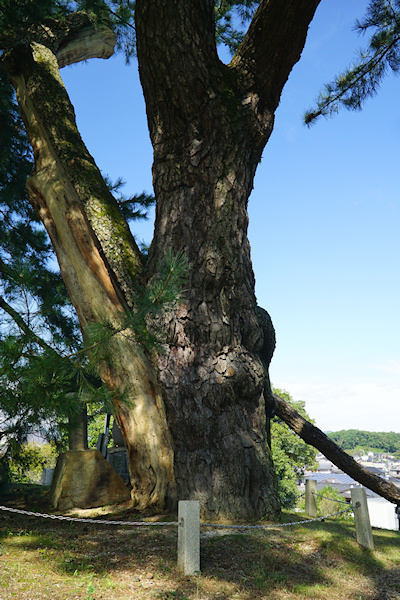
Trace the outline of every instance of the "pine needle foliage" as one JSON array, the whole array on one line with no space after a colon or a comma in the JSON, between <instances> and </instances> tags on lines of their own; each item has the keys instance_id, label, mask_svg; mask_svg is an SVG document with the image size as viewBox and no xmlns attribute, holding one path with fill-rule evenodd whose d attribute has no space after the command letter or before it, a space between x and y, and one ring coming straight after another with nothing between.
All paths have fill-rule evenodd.
<instances>
[{"instance_id":1,"label":"pine needle foliage","mask_svg":"<svg viewBox=\"0 0 400 600\"><path fill-rule=\"evenodd\" d=\"M86 14L95 23L112 28L117 34L117 50L122 51L125 55L127 62L136 55L136 39L134 21L135 6L136 2L132 0L0 0L0 53L14 46L16 42L23 43L47 20L56 20L61 22L72 14L80 12ZM215 0L215 15L216 37L217 44L225 44L233 54L243 39L246 24L250 21L261 0L241 0L234 2L230 0Z\"/></svg>"},{"instance_id":2,"label":"pine needle foliage","mask_svg":"<svg viewBox=\"0 0 400 600\"><path fill-rule=\"evenodd\" d=\"M140 193L128 198L121 193L121 190L126 183L121 177L114 182L113 183L107 175L104 178L106 185L115 198L123 218L127 221L146 220L148 219L148 211L155 203L155 198L153 194L149 194L145 192Z\"/></svg>"},{"instance_id":3,"label":"pine needle foliage","mask_svg":"<svg viewBox=\"0 0 400 600\"><path fill-rule=\"evenodd\" d=\"M167 251L157 273L136 297L135 309L120 315L120 323L118 327L108 322L96 323L88 327L85 333L85 351L90 357L93 364L98 364L102 361L106 361L110 364L114 364L112 339L118 334L123 334L149 354L162 351L162 345L166 340L160 329L156 329L154 325L163 313L167 312L180 301L184 293L188 270L187 260L183 253L174 256L171 252Z\"/></svg>"},{"instance_id":4,"label":"pine needle foliage","mask_svg":"<svg viewBox=\"0 0 400 600\"><path fill-rule=\"evenodd\" d=\"M22 197L26 196L25 185L25 181L32 169L32 156L30 148L28 144L22 121L19 116L18 109L14 96L13 90L0 66L0 130L1 134L0 157L0 202L4 201L5 196L11 202L15 203Z\"/></svg>"},{"instance_id":5,"label":"pine needle foliage","mask_svg":"<svg viewBox=\"0 0 400 600\"><path fill-rule=\"evenodd\" d=\"M0 0L0 49L4 51L14 46L18 43L24 43L32 38L37 32L41 28L49 21L56 21L63 23L71 15L77 13L84 13L94 23L112 28L117 34L117 47L125 52L127 58L135 54L136 39L133 22L134 16L135 2L128 0Z\"/></svg>"},{"instance_id":6,"label":"pine needle foliage","mask_svg":"<svg viewBox=\"0 0 400 600\"><path fill-rule=\"evenodd\" d=\"M87 359L73 360L57 351L33 333L17 333L0 337L0 403L1 413L0 436L2 445L14 438L20 443L24 442L31 431L35 431L50 439L58 438L57 423L74 419L81 409L82 398L89 388L100 388L100 379Z\"/></svg>"},{"instance_id":7,"label":"pine needle foliage","mask_svg":"<svg viewBox=\"0 0 400 600\"><path fill-rule=\"evenodd\" d=\"M226 45L230 52L234 54L242 41L244 36L246 24L251 20L260 2L259 0L241 0L238 2L233 2L229 0L220 0L215 3L216 43Z\"/></svg>"},{"instance_id":8,"label":"pine needle foliage","mask_svg":"<svg viewBox=\"0 0 400 600\"><path fill-rule=\"evenodd\" d=\"M361 110L365 101L377 93L384 77L390 72L398 75L400 68L400 0L373 0L368 6L365 17L356 23L354 28L359 34L372 33L368 46L365 50L360 51L355 61L349 66L347 70L335 77L333 81L325 85L323 90L317 98L315 108L307 111L304 116L305 125L311 125L321 116L330 117L338 113L342 107L351 110Z\"/></svg>"}]
</instances>

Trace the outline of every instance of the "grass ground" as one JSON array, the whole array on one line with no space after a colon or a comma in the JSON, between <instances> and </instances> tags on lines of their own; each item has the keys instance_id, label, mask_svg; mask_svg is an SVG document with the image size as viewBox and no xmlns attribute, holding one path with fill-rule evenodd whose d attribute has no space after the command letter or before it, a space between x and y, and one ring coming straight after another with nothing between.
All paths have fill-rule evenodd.
<instances>
[{"instance_id":1,"label":"grass ground","mask_svg":"<svg viewBox=\"0 0 400 600\"><path fill-rule=\"evenodd\" d=\"M179 573L176 563L177 527L147 528L129 528L124 526L74 523L41 519L0 511L0 600L264 600L298 600L303 599L328 600L400 600L400 532L374 530L375 551L364 550L356 543L353 521L329 520L305 525L271 529L243 534L234 530L202 530L201 549L201 574L186 578ZM0 504L42 512L49 512L43 498L35 498L28 487L0 500ZM128 520L140 517L128 507L121 505L111 509L80 511L79 516L118 520ZM285 513L282 520L298 520L299 514Z\"/></svg>"}]
</instances>

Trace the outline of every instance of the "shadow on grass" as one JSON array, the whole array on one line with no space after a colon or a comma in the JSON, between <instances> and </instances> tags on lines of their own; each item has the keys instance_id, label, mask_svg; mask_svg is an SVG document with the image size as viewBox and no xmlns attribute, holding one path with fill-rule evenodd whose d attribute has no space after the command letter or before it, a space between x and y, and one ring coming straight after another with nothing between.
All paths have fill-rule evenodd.
<instances>
[{"instance_id":1,"label":"shadow on grass","mask_svg":"<svg viewBox=\"0 0 400 600\"><path fill-rule=\"evenodd\" d=\"M3 531L3 539L11 546L34 552L40 561L45 561L46 568L68 577L90 574L101 576L110 575L118 579L120 573L128 574L134 580L144 582L149 578L158 580L152 598L186 600L197 597L202 593L205 598L252 600L264 597L273 599L283 593L290 594L290 598L347 598L356 600L400 600L400 533L374 530L375 552L366 551L356 543L353 523L329 521L279 529L269 529L263 532L216 534L214 530L202 529L201 552L201 574L197 577L184 577L178 572L176 563L177 527L136 529L126 527L49 521L39 521L32 519L18 519L19 527L10 535L13 523L8 521L7 531Z\"/></svg>"}]
</instances>

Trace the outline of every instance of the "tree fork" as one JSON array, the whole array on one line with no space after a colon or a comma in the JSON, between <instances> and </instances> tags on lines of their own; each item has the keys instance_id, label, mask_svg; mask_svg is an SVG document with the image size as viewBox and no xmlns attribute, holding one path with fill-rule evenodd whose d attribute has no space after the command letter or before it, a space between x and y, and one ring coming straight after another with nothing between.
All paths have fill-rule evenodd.
<instances>
[{"instance_id":1,"label":"tree fork","mask_svg":"<svg viewBox=\"0 0 400 600\"><path fill-rule=\"evenodd\" d=\"M160 379L163 385L169 426L174 440L177 487L181 497L201 500L203 513L212 517L233 515L243 518L256 518L278 512L277 488L266 438L265 402L270 394L267 371L271 355L271 335L265 335L257 307L247 231L248 219L247 204L262 151L272 131L274 114L282 88L293 65L298 59L304 44L308 25L318 4L317 0L279 2L275 0L261 2L257 18L263 27L250 27L243 54L239 53L229 66L221 63L216 52L212 0L136 1L136 26L139 69L145 98L150 134L154 150L153 179L157 204L155 232L149 255L149 271L151 275L165 246L175 253L185 250L190 270L186 301L160 325L172 333L173 340L159 358ZM261 86L266 66L270 69L266 86ZM288 45L294 43L294 51L288 52ZM266 10L272 18L263 18ZM268 42L273 34L274 44Z\"/></svg>"},{"instance_id":2,"label":"tree fork","mask_svg":"<svg viewBox=\"0 0 400 600\"><path fill-rule=\"evenodd\" d=\"M279 511L275 478L265 433L266 368L272 352L257 310L247 230L247 205L257 165L273 127L274 113L284 84L303 47L309 23L319 0L262 0L241 50L229 66L221 64L215 47L214 2L210 0L136 0L136 29L139 66L154 153L153 177L157 204L155 234L149 257L148 275L157 275L157 266L166 247L176 254L185 249L190 269L187 295L179 308L163 317L162 327L172 335L164 353L157 360L166 406L165 412L155 373L135 346L134 339L116 335L112 339L120 364L104 364L103 376L114 390L130 386L146 388L131 399L146 418L135 431L143 435L148 446L130 445L131 468L141 466L137 479L142 484L135 496L160 505L177 489L181 497L202 500L203 515L256 518ZM61 115L52 112L55 91L59 92L58 67L45 51L41 66L27 55L26 46L19 58L32 63L21 78L22 65L13 70L23 112L31 132L37 163L36 171L30 182L31 197L45 222L57 252L66 282L83 324L104 317L118 325L120 308L134 305L134 286L141 283L143 272L140 257L108 199L94 192L100 179L88 154L71 154L69 131L57 131ZM35 37L31 39L33 52L40 52L47 42ZM62 118L70 110L60 96ZM35 93L43 112L36 116ZM37 82L38 75L49 83L50 89ZM163 481L154 500L155 482ZM45 90L51 90L49 107L46 103ZM134 454L139 448L142 459L137 461ZM123 238L121 248L111 243ZM152 477L153 459L158 472ZM40 128L50 122L44 135ZM29 80L31 67L36 81ZM50 54L58 48L48 47Z\"/></svg>"},{"instance_id":3,"label":"tree fork","mask_svg":"<svg viewBox=\"0 0 400 600\"><path fill-rule=\"evenodd\" d=\"M250 262L247 235L247 196L259 155L259 146L251 147L244 133L251 124L246 118L240 119L237 110L240 104L229 69L218 60L215 46L212 2L172 2L136 2L136 19L139 68L146 101L150 133L154 149L153 180L157 204L155 232L149 255L149 273L153 274L166 246L176 253L184 251L189 265L187 291L180 307L166 316L165 322L156 324L169 332L170 341L157 361L167 409L168 422L174 441L174 466L179 498L200 500L203 516L252 518L276 513L279 509L271 458L265 441L264 366L256 352L262 344L262 334L257 320L253 275ZM154 32L168 49L167 53L154 40Z\"/></svg>"}]
</instances>

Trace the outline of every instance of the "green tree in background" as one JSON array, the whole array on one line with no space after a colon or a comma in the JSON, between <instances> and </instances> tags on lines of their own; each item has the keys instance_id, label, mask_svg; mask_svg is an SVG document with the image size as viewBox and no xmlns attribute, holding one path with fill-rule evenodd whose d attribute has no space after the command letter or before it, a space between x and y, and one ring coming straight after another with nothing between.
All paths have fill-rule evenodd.
<instances>
[{"instance_id":1,"label":"green tree in background","mask_svg":"<svg viewBox=\"0 0 400 600\"><path fill-rule=\"evenodd\" d=\"M400 455L400 433L390 432L375 432L351 429L349 430L342 430L330 433L329 436L341 449L350 451L363 449L365 451L371 451L381 453L387 453Z\"/></svg>"},{"instance_id":2,"label":"green tree in background","mask_svg":"<svg viewBox=\"0 0 400 600\"><path fill-rule=\"evenodd\" d=\"M296 502L298 496L297 487L297 482L303 475L306 469L314 469L317 465L315 458L318 452L314 447L307 444L298 437L279 417L275 417L272 421L271 426L271 450L275 469L278 480L278 488L281 505L286 508L292 507ZM305 409L305 401L295 401L289 393L278 388L274 388L274 393L280 396L294 408L298 413L309 421L312 422Z\"/></svg>"},{"instance_id":3,"label":"green tree in background","mask_svg":"<svg viewBox=\"0 0 400 600\"><path fill-rule=\"evenodd\" d=\"M9 472L11 481L17 483L40 483L43 470L43 468L55 468L58 452L56 446L50 443L40 444L33 442L29 442L21 445L15 444L12 450L9 463Z\"/></svg>"}]
</instances>

